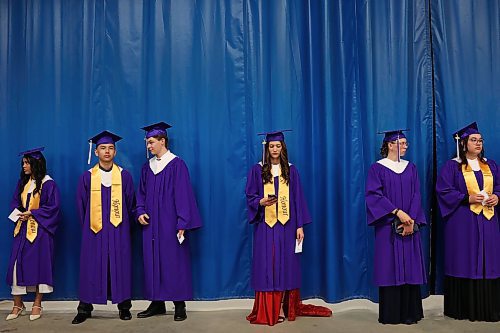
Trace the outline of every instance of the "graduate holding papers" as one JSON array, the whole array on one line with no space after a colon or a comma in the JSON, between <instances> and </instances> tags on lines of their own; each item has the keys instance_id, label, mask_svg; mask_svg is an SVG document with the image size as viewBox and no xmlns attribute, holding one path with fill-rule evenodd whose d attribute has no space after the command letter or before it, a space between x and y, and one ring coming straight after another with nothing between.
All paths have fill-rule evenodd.
<instances>
[{"instance_id":1,"label":"graduate holding papers","mask_svg":"<svg viewBox=\"0 0 500 333\"><path fill-rule=\"evenodd\" d=\"M137 192L137 209L138 219L141 226L143 238L144 284L144 297L152 302L145 311L138 313L138 318L145 318L166 313L165 300L173 301L175 306L174 321L182 321L187 318L185 301L193 298L189 241L189 231L202 226L201 218L198 210L187 167L184 161L169 150L167 132L168 124L162 122L142 128L146 131L146 145L149 152L153 154L152 158L142 166L140 182Z\"/></svg>"},{"instance_id":2,"label":"graduate holding papers","mask_svg":"<svg viewBox=\"0 0 500 333\"><path fill-rule=\"evenodd\" d=\"M301 262L302 243L304 239L303 226L312 222L301 185L297 168L288 162L288 153L284 138L284 130L268 133L262 133L266 136L263 145L263 160L251 168L248 174L246 189L248 216L249 223L254 225L252 277L252 286L255 290L255 299L252 312L247 316L247 320L254 324L274 325L285 320L293 321L298 316L331 316L331 310L323 307L302 304L300 300L301 272Z\"/></svg>"},{"instance_id":3,"label":"graduate holding papers","mask_svg":"<svg viewBox=\"0 0 500 333\"><path fill-rule=\"evenodd\" d=\"M6 320L17 319L26 309L21 297L29 292L35 292L35 298L29 319L33 321L39 319L42 314L42 295L53 291L54 245L54 235L59 222L60 196L57 186L53 179L47 174L46 161L42 153L44 147L22 152L21 169L20 178L16 186L10 206L12 212L9 217L14 223L12 249L7 271L7 284L11 286L14 303L11 313L7 315Z\"/></svg>"},{"instance_id":4,"label":"graduate holding papers","mask_svg":"<svg viewBox=\"0 0 500 333\"><path fill-rule=\"evenodd\" d=\"M498 214L498 204L500 193L500 171L495 161L485 157L483 138L479 131L476 123L472 123L453 134L457 149L457 157L447 161L442 168L436 184L438 203L444 222L444 247L445 251L444 268L444 314L455 319L468 319L472 321L500 321L500 230Z\"/></svg>"}]
</instances>

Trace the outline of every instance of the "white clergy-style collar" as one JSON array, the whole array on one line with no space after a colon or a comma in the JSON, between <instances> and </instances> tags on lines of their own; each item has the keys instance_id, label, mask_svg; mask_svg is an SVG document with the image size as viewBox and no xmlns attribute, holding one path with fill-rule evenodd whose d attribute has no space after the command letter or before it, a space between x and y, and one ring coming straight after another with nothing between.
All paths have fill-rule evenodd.
<instances>
[{"instance_id":1,"label":"white clergy-style collar","mask_svg":"<svg viewBox=\"0 0 500 333\"><path fill-rule=\"evenodd\" d=\"M273 176L273 177L277 177L280 176L281 172L281 169L279 164L272 164L271 172Z\"/></svg>"},{"instance_id":2,"label":"white clergy-style collar","mask_svg":"<svg viewBox=\"0 0 500 333\"><path fill-rule=\"evenodd\" d=\"M280 165L278 164L276 165L272 164L271 172L274 178L280 175ZM263 164L262 161L260 161L259 164L262 168ZM289 166L293 165L291 164L293 163L289 163Z\"/></svg>"},{"instance_id":3,"label":"white clergy-style collar","mask_svg":"<svg viewBox=\"0 0 500 333\"><path fill-rule=\"evenodd\" d=\"M149 161L149 166L151 170L155 175L159 173L177 156L174 154L169 150L160 158L155 157L157 156L153 156Z\"/></svg>"},{"instance_id":4,"label":"white clergy-style collar","mask_svg":"<svg viewBox=\"0 0 500 333\"><path fill-rule=\"evenodd\" d=\"M36 185L36 181L33 179L31 179L30 182L30 186L28 190L28 193L32 193L34 190ZM53 180L52 179L49 175L45 175L45 176L42 180L42 184L49 180Z\"/></svg>"},{"instance_id":5,"label":"white clergy-style collar","mask_svg":"<svg viewBox=\"0 0 500 333\"><path fill-rule=\"evenodd\" d=\"M378 161L376 162L378 163L398 174L400 174L404 172L409 163L409 161L401 159L400 162L394 161L390 160L392 159L385 158Z\"/></svg>"},{"instance_id":6,"label":"white clergy-style collar","mask_svg":"<svg viewBox=\"0 0 500 333\"><path fill-rule=\"evenodd\" d=\"M477 158L472 160L468 159L467 160L468 165L472 168L473 171L480 171L481 169L479 164L479 160ZM453 160L459 163L460 163L463 161L459 158L454 158ZM488 159L484 158L485 161Z\"/></svg>"},{"instance_id":7,"label":"white clergy-style collar","mask_svg":"<svg viewBox=\"0 0 500 333\"><path fill-rule=\"evenodd\" d=\"M112 173L111 171L112 169L108 171L102 170L104 169L99 168L99 170L101 174L101 184L106 187L111 187L112 183ZM124 169L120 167L119 167L120 172ZM87 170L91 173L92 171L92 169Z\"/></svg>"}]
</instances>

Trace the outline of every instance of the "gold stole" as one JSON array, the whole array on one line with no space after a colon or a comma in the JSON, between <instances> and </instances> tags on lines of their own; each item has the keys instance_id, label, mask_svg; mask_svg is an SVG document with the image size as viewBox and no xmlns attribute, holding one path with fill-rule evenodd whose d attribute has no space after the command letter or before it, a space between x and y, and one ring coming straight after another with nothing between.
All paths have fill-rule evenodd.
<instances>
[{"instance_id":1,"label":"gold stole","mask_svg":"<svg viewBox=\"0 0 500 333\"><path fill-rule=\"evenodd\" d=\"M277 204L270 206L265 206L265 222L272 228L278 220L284 225L289 219L289 187L286 183L284 178L280 175L279 179L278 194L278 200ZM274 176L271 183L264 184L264 197L268 197L269 194L275 194L275 190L273 182L274 180Z\"/></svg>"},{"instance_id":2,"label":"gold stole","mask_svg":"<svg viewBox=\"0 0 500 333\"><path fill-rule=\"evenodd\" d=\"M480 192L479 186L473 170L469 165L462 165L462 171L465 181L467 189L469 196ZM480 168L483 175L484 189L490 196L493 192L493 176L488 164L479 162ZM494 216L494 211L493 207L486 207L479 203L470 204L470 210L479 216L482 210L484 216L489 220Z\"/></svg>"},{"instance_id":3,"label":"gold stole","mask_svg":"<svg viewBox=\"0 0 500 333\"><path fill-rule=\"evenodd\" d=\"M101 177L101 173L99 169L99 164L96 164L91 171L91 181L90 204L90 227L93 232L97 234L102 228L102 214ZM111 172L112 179L111 192L110 222L116 227L122 222L122 182L121 173L117 165L113 164Z\"/></svg>"},{"instance_id":4,"label":"gold stole","mask_svg":"<svg viewBox=\"0 0 500 333\"><path fill-rule=\"evenodd\" d=\"M39 192L37 193L32 192L29 204L27 208L28 193L32 182L30 179L25 186L21 194L21 198L23 206L28 211L34 210L39 208L40 202L40 196L42 185ZM27 219L27 226L26 237L32 244L37 236L38 224L32 215ZM14 237L18 236L22 223L19 219L14 230Z\"/></svg>"}]
</instances>

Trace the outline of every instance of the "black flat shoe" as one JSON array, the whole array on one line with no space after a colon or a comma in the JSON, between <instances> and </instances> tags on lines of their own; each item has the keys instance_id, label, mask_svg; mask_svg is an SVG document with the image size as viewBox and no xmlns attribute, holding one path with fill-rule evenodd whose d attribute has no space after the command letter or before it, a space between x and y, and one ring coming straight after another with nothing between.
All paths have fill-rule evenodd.
<instances>
[{"instance_id":1,"label":"black flat shoe","mask_svg":"<svg viewBox=\"0 0 500 333\"><path fill-rule=\"evenodd\" d=\"M72 322L72 324L79 324L83 323L87 319L91 317L91 315L89 312L88 314L82 313L78 313L74 318Z\"/></svg>"},{"instance_id":2,"label":"black flat shoe","mask_svg":"<svg viewBox=\"0 0 500 333\"><path fill-rule=\"evenodd\" d=\"M185 306L181 306L183 307L176 307L175 310L174 317L174 321L182 321L186 319L187 319L186 309Z\"/></svg>"},{"instance_id":3,"label":"black flat shoe","mask_svg":"<svg viewBox=\"0 0 500 333\"><path fill-rule=\"evenodd\" d=\"M131 320L132 318L131 312L128 310L120 310L119 313L119 318L122 320Z\"/></svg>"},{"instance_id":4,"label":"black flat shoe","mask_svg":"<svg viewBox=\"0 0 500 333\"><path fill-rule=\"evenodd\" d=\"M146 318L157 315L161 315L166 314L166 308L164 302L160 302L162 303L151 303L149 307L144 311L138 313L137 316L139 318Z\"/></svg>"}]
</instances>

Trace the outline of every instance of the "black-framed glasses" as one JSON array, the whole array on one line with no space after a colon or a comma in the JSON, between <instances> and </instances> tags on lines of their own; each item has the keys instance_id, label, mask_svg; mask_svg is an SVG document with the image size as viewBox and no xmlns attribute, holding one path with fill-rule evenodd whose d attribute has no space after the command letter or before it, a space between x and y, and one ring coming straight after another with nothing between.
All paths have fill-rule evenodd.
<instances>
[{"instance_id":1,"label":"black-framed glasses","mask_svg":"<svg viewBox=\"0 0 500 333\"><path fill-rule=\"evenodd\" d=\"M470 138L469 141L474 144L480 144L480 145L484 144L484 139Z\"/></svg>"}]
</instances>

